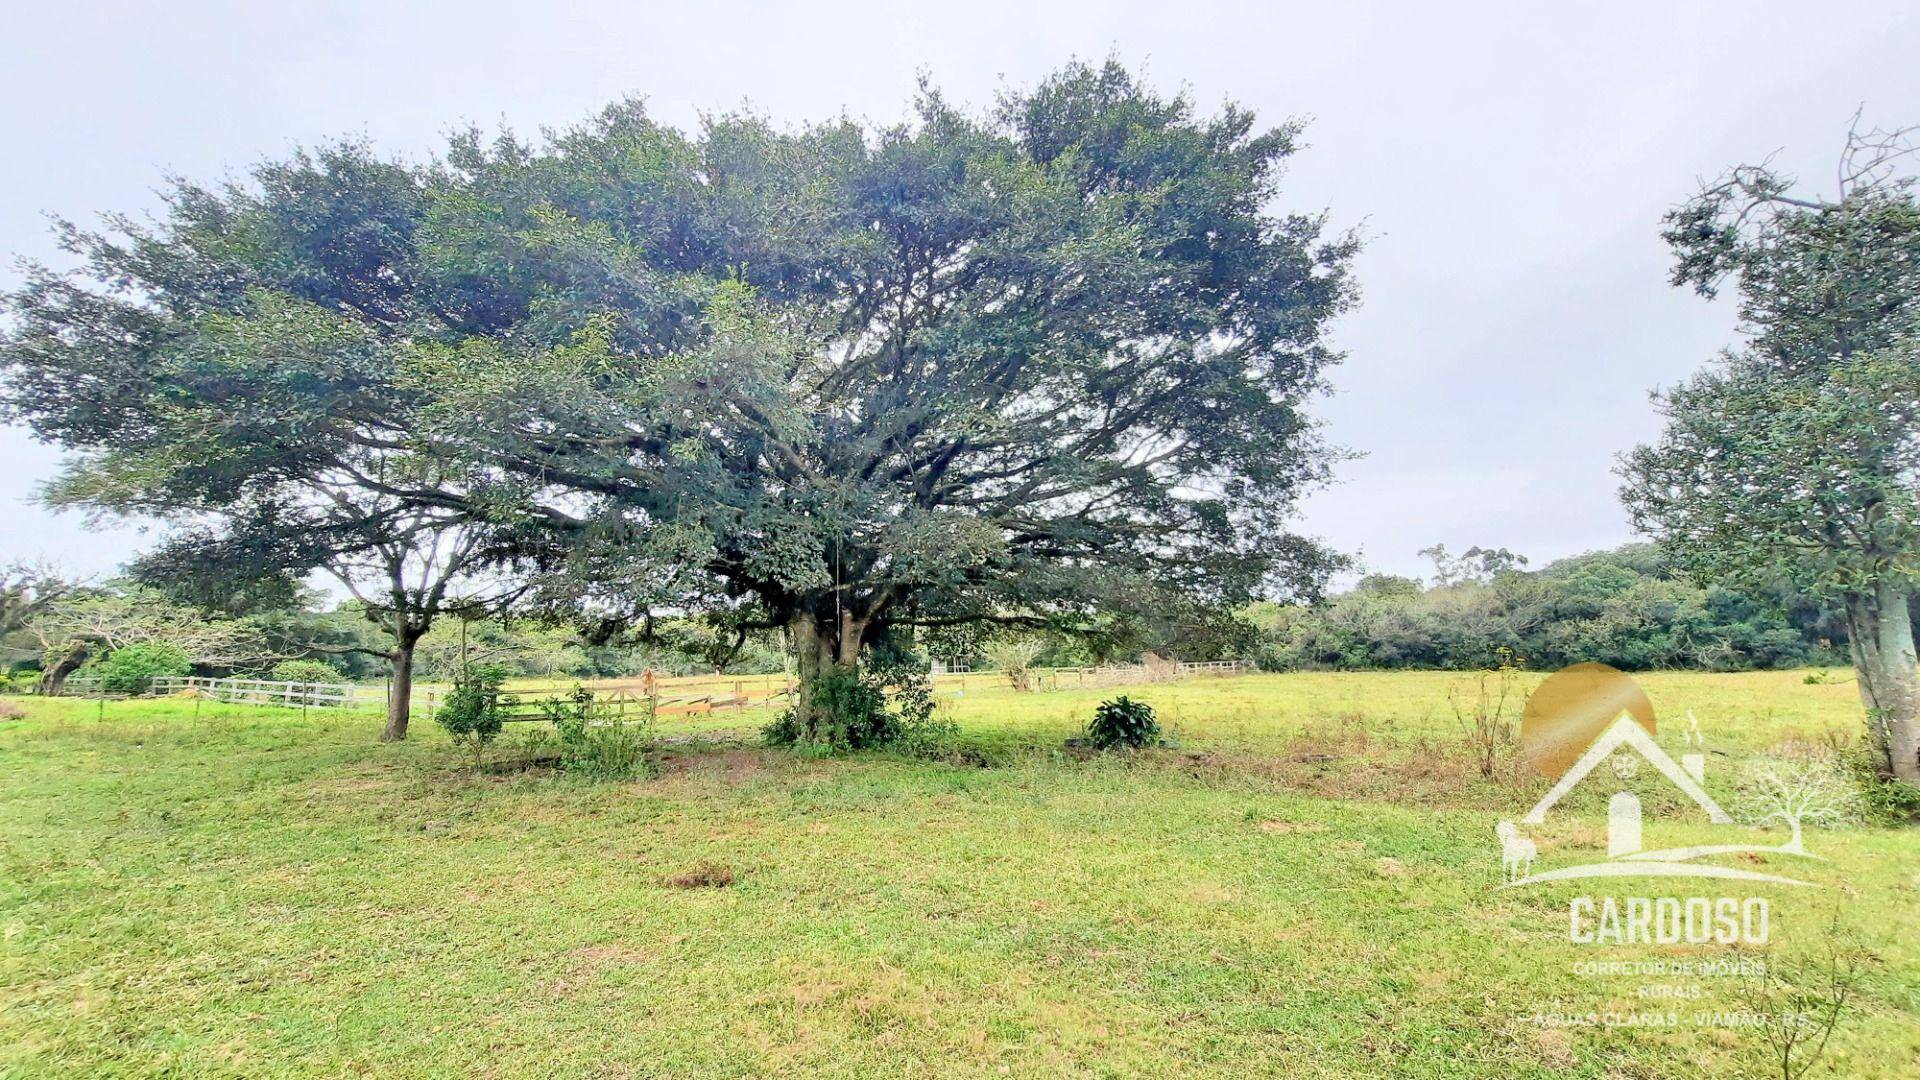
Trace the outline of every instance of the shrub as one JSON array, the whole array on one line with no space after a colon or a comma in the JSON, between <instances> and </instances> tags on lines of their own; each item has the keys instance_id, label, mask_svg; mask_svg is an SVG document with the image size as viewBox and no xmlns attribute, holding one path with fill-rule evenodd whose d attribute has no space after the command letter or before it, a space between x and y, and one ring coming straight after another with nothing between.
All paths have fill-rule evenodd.
<instances>
[{"instance_id":1,"label":"shrub","mask_svg":"<svg viewBox=\"0 0 1920 1080\"><path fill-rule=\"evenodd\" d=\"M1159 744L1161 733L1153 708L1148 704L1123 696L1099 704L1085 736L1089 745L1103 750L1121 746L1136 749Z\"/></svg>"},{"instance_id":2,"label":"shrub","mask_svg":"<svg viewBox=\"0 0 1920 1080\"><path fill-rule=\"evenodd\" d=\"M187 653L178 647L164 642L150 642L129 645L116 649L92 667L92 673L100 679L103 692L140 694L148 691L156 677L186 676L192 672L192 662Z\"/></svg>"},{"instance_id":3,"label":"shrub","mask_svg":"<svg viewBox=\"0 0 1920 1080\"><path fill-rule=\"evenodd\" d=\"M435 714L435 721L447 731L457 743L470 744L477 762L486 744L492 741L501 731L506 711L516 702L513 697L501 691L508 672L502 665L473 665L457 677L449 694Z\"/></svg>"},{"instance_id":4,"label":"shrub","mask_svg":"<svg viewBox=\"0 0 1920 1080\"><path fill-rule=\"evenodd\" d=\"M268 674L272 680L306 684L323 683L341 683L345 677L337 667L323 661L308 659L284 660L275 665Z\"/></svg>"},{"instance_id":5,"label":"shrub","mask_svg":"<svg viewBox=\"0 0 1920 1080\"><path fill-rule=\"evenodd\" d=\"M860 669L828 672L814 683L811 702L818 720L814 731L804 731L791 709L762 730L768 745L794 747L812 755L886 747L921 756L939 756L958 730L949 717L936 711L928 662L910 639L888 633L872 644Z\"/></svg>"},{"instance_id":6,"label":"shrub","mask_svg":"<svg viewBox=\"0 0 1920 1080\"><path fill-rule=\"evenodd\" d=\"M633 720L614 715L603 703L596 702L593 692L577 685L566 696L541 702L542 713L554 726L560 745L560 764L564 771L597 779L623 779L644 773L647 769L647 753L651 747L651 716Z\"/></svg>"},{"instance_id":7,"label":"shrub","mask_svg":"<svg viewBox=\"0 0 1920 1080\"><path fill-rule=\"evenodd\" d=\"M1852 782L1856 792L1862 816L1873 823L1884 825L1904 825L1920 822L1920 786L1883 775L1878 755L1863 741L1853 741L1836 748L1839 766Z\"/></svg>"},{"instance_id":8,"label":"shrub","mask_svg":"<svg viewBox=\"0 0 1920 1080\"><path fill-rule=\"evenodd\" d=\"M816 716L830 718L826 724L811 732L803 730L794 710L787 710L762 731L767 745L796 747L811 753L824 754L883 746L896 740L901 732L899 720L888 710L885 687L871 671L839 670L821 675L813 684L810 705Z\"/></svg>"}]
</instances>

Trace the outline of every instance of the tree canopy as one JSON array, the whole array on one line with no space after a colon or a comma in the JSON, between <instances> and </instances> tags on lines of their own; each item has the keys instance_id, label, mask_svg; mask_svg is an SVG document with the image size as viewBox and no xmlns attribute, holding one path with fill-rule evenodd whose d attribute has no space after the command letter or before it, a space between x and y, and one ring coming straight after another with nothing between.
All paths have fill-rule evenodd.
<instances>
[{"instance_id":1,"label":"tree canopy","mask_svg":"<svg viewBox=\"0 0 1920 1080\"><path fill-rule=\"evenodd\" d=\"M1206 117L1114 64L1072 67L976 116L923 87L912 122L873 130L846 120L786 131L750 114L713 117L693 136L655 123L635 101L534 143L467 130L427 165L385 160L363 143L345 142L258 167L247 183L175 185L159 223L64 232L85 268L73 276L40 271L10 301L17 325L0 344L8 414L80 454L63 491L79 502L194 519L228 540L316 535L346 500L394 521L435 514L448 527L482 530L490 563L566 606L628 619L655 608L709 611L733 627L785 627L805 678L858 664L862 648L901 628L988 621L1070 624L1096 610L1149 610L1170 595L1223 605L1266 591L1311 593L1335 559L1287 527L1294 500L1333 460L1305 410L1337 355L1325 340L1329 321L1352 302L1352 236L1328 234L1322 216L1275 213L1278 182L1300 126L1262 130L1237 106ZM315 550L292 545L285 566L317 565Z\"/></svg>"}]
</instances>

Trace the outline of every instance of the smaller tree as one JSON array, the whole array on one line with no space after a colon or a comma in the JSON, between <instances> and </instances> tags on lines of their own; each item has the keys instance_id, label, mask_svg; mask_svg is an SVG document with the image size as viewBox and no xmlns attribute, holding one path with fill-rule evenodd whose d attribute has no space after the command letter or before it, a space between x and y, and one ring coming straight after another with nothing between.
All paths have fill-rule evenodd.
<instances>
[{"instance_id":1,"label":"smaller tree","mask_svg":"<svg viewBox=\"0 0 1920 1080\"><path fill-rule=\"evenodd\" d=\"M76 586L47 565L17 562L0 569L0 638L8 637L25 629L31 622L72 591Z\"/></svg>"},{"instance_id":2,"label":"smaller tree","mask_svg":"<svg viewBox=\"0 0 1920 1080\"><path fill-rule=\"evenodd\" d=\"M1006 675L1012 688L1017 691L1026 692L1033 690L1032 665L1045 648L1044 642L1035 637L1027 636L1002 637L987 646L985 652L989 660Z\"/></svg>"},{"instance_id":3,"label":"smaller tree","mask_svg":"<svg viewBox=\"0 0 1920 1080\"><path fill-rule=\"evenodd\" d=\"M1443 544L1436 544L1417 552L1434 563L1434 585L1442 588L1460 584L1482 584L1490 582L1502 575L1523 570L1527 564L1527 559L1504 548L1484 548L1476 545L1458 556L1453 556Z\"/></svg>"},{"instance_id":4,"label":"smaller tree","mask_svg":"<svg viewBox=\"0 0 1920 1080\"><path fill-rule=\"evenodd\" d=\"M42 694L60 694L67 678L92 658L131 646L158 643L180 651L192 665L218 670L252 669L265 666L279 658L258 627L248 621L214 617L172 601L150 589L130 586L74 590L59 598L27 627L40 644L45 660L41 682Z\"/></svg>"},{"instance_id":5,"label":"smaller tree","mask_svg":"<svg viewBox=\"0 0 1920 1080\"><path fill-rule=\"evenodd\" d=\"M507 671L498 665L482 664L469 667L457 678L447 699L435 713L434 719L459 743L469 746L474 754L476 769L485 748L502 730L506 712L514 703L515 698L503 692Z\"/></svg>"},{"instance_id":6,"label":"smaller tree","mask_svg":"<svg viewBox=\"0 0 1920 1080\"><path fill-rule=\"evenodd\" d=\"M177 533L164 547L140 560L142 574L198 599L216 597L216 582L251 593L276 594L272 581L295 580L317 569L335 580L355 599L358 610L388 639L385 646L308 641L303 647L318 653L362 653L388 662L391 684L383 741L404 739L409 725L416 656L420 642L443 614L481 620L504 610L526 587L494 575L505 558L498 534L475 523L465 514L418 505L380 490L380 481L338 481L311 480L278 493L287 502L200 508L201 526ZM56 492L56 498L98 506L114 498L95 470L99 462L83 461ZM163 513L156 505L132 502L147 513ZM176 508L176 519L189 513Z\"/></svg>"}]
</instances>

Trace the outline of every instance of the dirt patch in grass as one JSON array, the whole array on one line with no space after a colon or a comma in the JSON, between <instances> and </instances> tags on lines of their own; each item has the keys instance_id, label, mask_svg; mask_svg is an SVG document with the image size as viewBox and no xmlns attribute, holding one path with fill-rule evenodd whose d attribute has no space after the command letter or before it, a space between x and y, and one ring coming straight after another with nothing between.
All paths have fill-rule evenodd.
<instances>
[{"instance_id":1,"label":"dirt patch in grass","mask_svg":"<svg viewBox=\"0 0 1920 1080\"><path fill-rule=\"evenodd\" d=\"M1291 834L1324 832L1328 826L1317 822L1304 822L1274 819L1259 821L1258 828L1263 832L1277 834Z\"/></svg>"},{"instance_id":2,"label":"dirt patch in grass","mask_svg":"<svg viewBox=\"0 0 1920 1080\"><path fill-rule=\"evenodd\" d=\"M389 790L405 783L408 777L400 767L390 762L362 762L342 769L332 774L316 777L312 785L316 792L327 794L362 795L371 792Z\"/></svg>"},{"instance_id":3,"label":"dirt patch in grass","mask_svg":"<svg viewBox=\"0 0 1920 1080\"><path fill-rule=\"evenodd\" d=\"M699 749L690 747L665 750L656 758L662 777L683 776L720 780L734 783L788 770L793 756L782 751L748 748Z\"/></svg>"},{"instance_id":4,"label":"dirt patch in grass","mask_svg":"<svg viewBox=\"0 0 1920 1080\"><path fill-rule=\"evenodd\" d=\"M679 874L667 878L664 883L670 888L689 889L724 888L735 884L736 876L732 869L718 863L701 863Z\"/></svg>"},{"instance_id":5,"label":"dirt patch in grass","mask_svg":"<svg viewBox=\"0 0 1920 1080\"><path fill-rule=\"evenodd\" d=\"M603 943L571 950L561 958L559 973L545 983L545 991L553 998L571 997L608 974L626 969L643 967L656 961L657 957L652 953L620 943Z\"/></svg>"},{"instance_id":6,"label":"dirt patch in grass","mask_svg":"<svg viewBox=\"0 0 1920 1080\"><path fill-rule=\"evenodd\" d=\"M1564 1029L1535 1026L1530 1032L1535 1054L1542 1063L1552 1068L1563 1069L1571 1068L1579 1062L1574 1052L1575 1042L1572 1033Z\"/></svg>"},{"instance_id":7,"label":"dirt patch in grass","mask_svg":"<svg viewBox=\"0 0 1920 1080\"><path fill-rule=\"evenodd\" d=\"M1504 809L1514 802L1517 791L1529 790L1533 782L1509 767L1491 780L1481 776L1467 748L1438 739L1387 740L1359 730L1314 729L1300 734L1278 754L1247 750L1166 751L1140 755L1139 762L1163 768L1173 768L1194 779L1213 783L1257 782L1323 797L1347 800L1382 801L1439 808ZM1268 831L1285 831L1283 822Z\"/></svg>"}]
</instances>

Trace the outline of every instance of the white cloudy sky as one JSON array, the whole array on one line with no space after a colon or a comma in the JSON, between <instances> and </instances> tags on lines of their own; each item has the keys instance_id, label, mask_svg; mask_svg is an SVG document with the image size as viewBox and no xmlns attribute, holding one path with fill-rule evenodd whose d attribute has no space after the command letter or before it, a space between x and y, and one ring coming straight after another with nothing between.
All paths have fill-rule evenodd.
<instances>
[{"instance_id":1,"label":"white cloudy sky","mask_svg":"<svg viewBox=\"0 0 1920 1080\"><path fill-rule=\"evenodd\" d=\"M1879 124L1920 123L1920 18L1908 4L1582 4L1003 3L716 5L596 2L132 3L69 2L13 8L0 48L0 255L50 256L44 215L145 210L163 173L215 178L304 142L361 132L398 154L429 155L450 126L468 120L532 129L577 120L620 95L643 94L657 116L682 125L743 102L794 124L845 112L882 123L900 119L923 68L956 99L985 105L1000 86L1032 83L1066 59L1116 55L1209 107L1234 98L1270 120L1310 116L1309 148L1294 161L1283 207L1325 210L1371 238L1358 267L1365 302L1338 327L1349 358L1321 410L1335 439L1365 454L1304 506L1303 527L1383 570L1419 572L1422 546L1504 545L1540 561L1630 539L1610 472L1614 454L1655 432L1646 390L1684 376L1733 338L1731 311L1668 286L1658 218L1705 174L1771 153L1814 186L1828 186L1847 119L1859 105ZM31 502L58 457L20 432L0 430L0 558L46 556L80 572L107 572L144 540L136 531L89 532L76 516L52 517Z\"/></svg>"}]
</instances>

